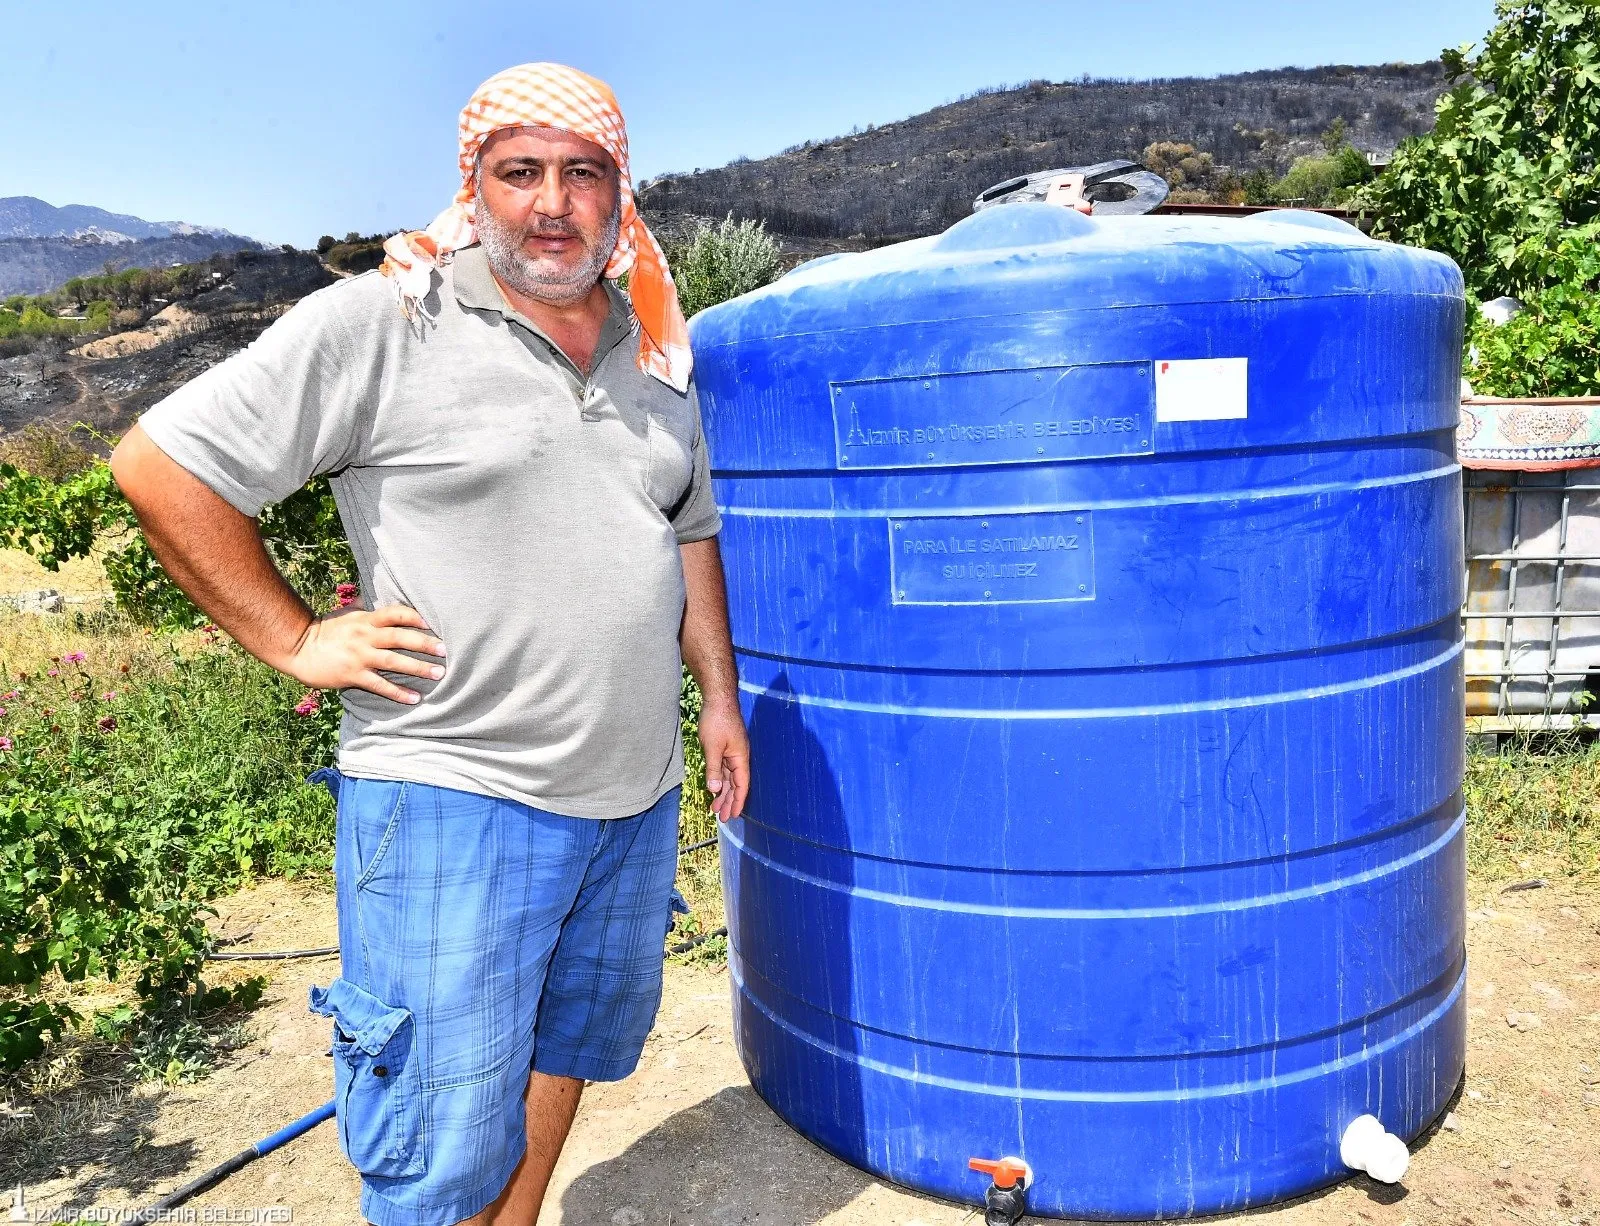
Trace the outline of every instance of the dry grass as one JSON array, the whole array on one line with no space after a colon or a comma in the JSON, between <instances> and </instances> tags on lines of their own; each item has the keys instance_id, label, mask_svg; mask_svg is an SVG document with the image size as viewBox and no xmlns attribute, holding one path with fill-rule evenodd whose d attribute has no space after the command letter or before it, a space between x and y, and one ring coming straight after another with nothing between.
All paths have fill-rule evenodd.
<instances>
[{"instance_id":1,"label":"dry grass","mask_svg":"<svg viewBox=\"0 0 1600 1226\"><path fill-rule=\"evenodd\" d=\"M143 662L153 662L160 652L154 637L114 614L99 610L51 616L0 610L0 672L9 687L20 673L35 675L45 672L61 655L82 651L87 658L86 667L97 676L109 677Z\"/></svg>"},{"instance_id":2,"label":"dry grass","mask_svg":"<svg viewBox=\"0 0 1600 1226\"><path fill-rule=\"evenodd\" d=\"M686 936L702 934L725 925L719 854L716 845L680 857L676 886L691 909L690 916L680 918L680 932ZM675 933L673 941L683 939Z\"/></svg>"},{"instance_id":3,"label":"dry grass","mask_svg":"<svg viewBox=\"0 0 1600 1226\"><path fill-rule=\"evenodd\" d=\"M1466 784L1469 868L1475 876L1491 882L1545 875L1566 875L1592 880L1600 876L1600 742L1572 735L1518 739L1497 752L1473 751L1468 757Z\"/></svg>"},{"instance_id":4,"label":"dry grass","mask_svg":"<svg viewBox=\"0 0 1600 1226\"><path fill-rule=\"evenodd\" d=\"M156 635L116 612L97 548L96 555L67 562L56 572L47 571L23 551L0 549L0 596L52 587L68 599L65 611L59 614L19 613L0 606L0 681L20 673L40 674L62 655L81 651L87 656L86 667L97 676L110 677L129 665L129 671L140 672L139 666L170 658L170 648L162 646ZM201 645L199 633L160 636L184 648Z\"/></svg>"},{"instance_id":5,"label":"dry grass","mask_svg":"<svg viewBox=\"0 0 1600 1226\"><path fill-rule=\"evenodd\" d=\"M62 565L59 570L49 571L27 554L19 550L0 550L0 594L12 594L51 588L66 597L105 597L109 595L110 585L97 557L74 559Z\"/></svg>"}]
</instances>

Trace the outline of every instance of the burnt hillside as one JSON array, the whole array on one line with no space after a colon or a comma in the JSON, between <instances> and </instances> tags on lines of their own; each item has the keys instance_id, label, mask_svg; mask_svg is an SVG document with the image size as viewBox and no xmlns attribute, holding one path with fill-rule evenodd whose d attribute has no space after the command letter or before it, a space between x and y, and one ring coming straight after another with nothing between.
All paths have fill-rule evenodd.
<instances>
[{"instance_id":1,"label":"burnt hillside","mask_svg":"<svg viewBox=\"0 0 1600 1226\"><path fill-rule=\"evenodd\" d=\"M1447 85L1443 67L1436 61L1421 64L1269 70L1220 77L1131 81L1033 82L1018 88L987 91L880 128L796 147L776 156L694 173L663 176L640 190L642 204L653 215L691 214L761 219L779 234L821 238L891 239L937 232L968 213L976 193L1003 179L1030 171L1124 157L1137 160L1152 142L1179 141L1211 154L1221 173L1241 176L1257 169L1281 175L1297 156L1319 150L1318 136L1342 117L1351 143L1363 150L1388 154L1403 139L1431 127L1434 101Z\"/></svg>"},{"instance_id":2,"label":"burnt hillside","mask_svg":"<svg viewBox=\"0 0 1600 1226\"><path fill-rule=\"evenodd\" d=\"M270 323L303 296L338 280L311 252L247 249L230 256L211 257L207 268L223 274L207 290L169 303L162 299L125 313L133 318L106 337L41 339L13 353L0 351L0 437L18 433L36 423L67 429L80 421L112 439L124 432L138 415L195 376L251 343ZM79 439L96 450L103 449L98 441Z\"/></svg>"}]
</instances>

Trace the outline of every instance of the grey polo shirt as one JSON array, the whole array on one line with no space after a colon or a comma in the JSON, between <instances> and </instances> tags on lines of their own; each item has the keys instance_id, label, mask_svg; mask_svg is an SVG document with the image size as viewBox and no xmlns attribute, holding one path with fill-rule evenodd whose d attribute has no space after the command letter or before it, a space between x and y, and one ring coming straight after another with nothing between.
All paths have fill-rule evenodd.
<instances>
[{"instance_id":1,"label":"grey polo shirt","mask_svg":"<svg viewBox=\"0 0 1600 1226\"><path fill-rule=\"evenodd\" d=\"M408 323L386 278L371 272L306 297L246 349L185 385L143 416L140 424L159 448L247 516L287 496L315 474L328 473L355 557L365 606L411 604L447 646L444 679L395 678L424 695L413 707L355 689L345 691L339 767L350 775L439 785L512 799L570 817L613 818L640 813L682 780L679 631L686 598L678 545L710 537L720 529L695 393L682 395L641 372L625 300L617 293L588 379L534 325L506 305L479 247L459 251L425 302L432 323Z\"/></svg>"}]
</instances>

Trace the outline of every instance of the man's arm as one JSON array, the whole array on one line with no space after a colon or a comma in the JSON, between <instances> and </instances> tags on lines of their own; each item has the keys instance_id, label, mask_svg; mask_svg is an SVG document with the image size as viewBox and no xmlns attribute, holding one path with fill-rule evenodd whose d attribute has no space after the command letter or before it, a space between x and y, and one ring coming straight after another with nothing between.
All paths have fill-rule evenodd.
<instances>
[{"instance_id":1,"label":"man's arm","mask_svg":"<svg viewBox=\"0 0 1600 1226\"><path fill-rule=\"evenodd\" d=\"M254 657L316 689L358 687L401 702L416 703L421 695L386 680L377 670L436 678L443 675L443 667L399 653L403 649L444 656L444 646L429 632L418 612L402 605L317 618L277 571L264 547L256 524L159 449L137 424L118 445L111 458L112 473L135 512L156 557L185 594Z\"/></svg>"},{"instance_id":2,"label":"man's arm","mask_svg":"<svg viewBox=\"0 0 1600 1226\"><path fill-rule=\"evenodd\" d=\"M680 545L687 590L687 604L680 637L683 659L700 687L704 701L699 720L699 735L706 763L707 786L713 797L712 808L720 822L742 815L750 780L750 748L738 701L738 683L728 619L724 575L716 536Z\"/></svg>"}]
</instances>

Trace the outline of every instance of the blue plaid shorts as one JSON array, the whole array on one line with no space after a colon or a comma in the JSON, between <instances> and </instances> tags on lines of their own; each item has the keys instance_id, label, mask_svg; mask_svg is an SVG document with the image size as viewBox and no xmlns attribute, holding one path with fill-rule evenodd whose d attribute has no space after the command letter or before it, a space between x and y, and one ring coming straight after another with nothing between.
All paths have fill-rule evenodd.
<instances>
[{"instance_id":1,"label":"blue plaid shorts","mask_svg":"<svg viewBox=\"0 0 1600 1226\"><path fill-rule=\"evenodd\" d=\"M476 1214L499 1195L525 1150L523 1095L530 1070L593 1081L618 1080L634 1070L659 1005L669 905L675 875L679 789L635 817L607 821L562 817L510 801L414 783L339 777L335 868L342 975L326 988L311 989L311 1009L332 1018L336 1107L341 1149L363 1177L362 1214L376 1226L446 1226Z\"/></svg>"}]
</instances>

